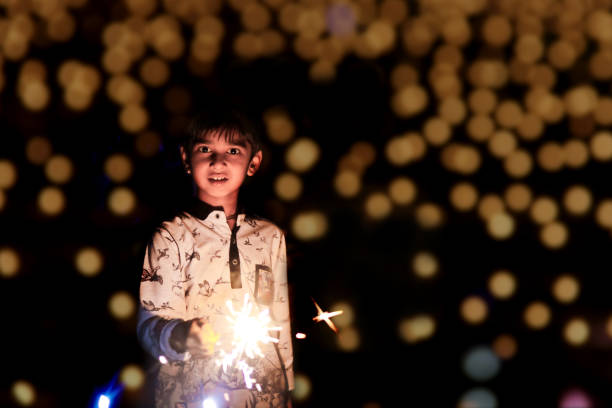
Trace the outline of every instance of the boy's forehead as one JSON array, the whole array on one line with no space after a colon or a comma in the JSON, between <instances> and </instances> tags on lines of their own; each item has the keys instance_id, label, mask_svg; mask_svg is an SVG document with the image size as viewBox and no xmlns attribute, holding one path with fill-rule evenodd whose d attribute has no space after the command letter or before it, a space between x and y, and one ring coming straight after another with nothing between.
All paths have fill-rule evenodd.
<instances>
[{"instance_id":1,"label":"boy's forehead","mask_svg":"<svg viewBox=\"0 0 612 408\"><path fill-rule=\"evenodd\" d=\"M197 138L197 142L206 143L212 143L221 141L225 142L229 144L242 146L244 147L248 147L247 139L246 136L239 132L235 131L231 131L219 129L216 129L205 132L202 132Z\"/></svg>"}]
</instances>

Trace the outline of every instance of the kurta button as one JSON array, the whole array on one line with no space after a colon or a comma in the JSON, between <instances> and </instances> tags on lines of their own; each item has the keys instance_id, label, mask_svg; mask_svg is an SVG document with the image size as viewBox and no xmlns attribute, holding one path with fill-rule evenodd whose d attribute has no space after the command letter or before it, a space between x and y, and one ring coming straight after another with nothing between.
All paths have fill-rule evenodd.
<instances>
[{"instance_id":1,"label":"kurta button","mask_svg":"<svg viewBox=\"0 0 612 408\"><path fill-rule=\"evenodd\" d=\"M232 244L235 244L236 242L235 238L234 240L233 238L231 241Z\"/></svg>"},{"instance_id":2,"label":"kurta button","mask_svg":"<svg viewBox=\"0 0 612 408\"><path fill-rule=\"evenodd\" d=\"M232 259L232 263L233 265L237 265L238 261L237 259Z\"/></svg>"}]
</instances>

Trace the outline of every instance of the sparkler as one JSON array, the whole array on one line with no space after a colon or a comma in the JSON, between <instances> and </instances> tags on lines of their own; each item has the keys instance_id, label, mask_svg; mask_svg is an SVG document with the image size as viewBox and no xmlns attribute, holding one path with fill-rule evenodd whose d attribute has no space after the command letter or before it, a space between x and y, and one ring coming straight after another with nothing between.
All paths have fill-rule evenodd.
<instances>
[{"instance_id":1,"label":"sparkler","mask_svg":"<svg viewBox=\"0 0 612 408\"><path fill-rule=\"evenodd\" d=\"M311 298L317 310L317 315L312 319L317 322L325 321L328 326L336 333L338 333L338 330L334 324L329 318L342 314L343 312L342 310L331 312L323 311L319 306L314 299Z\"/></svg>"},{"instance_id":2,"label":"sparkler","mask_svg":"<svg viewBox=\"0 0 612 408\"><path fill-rule=\"evenodd\" d=\"M278 338L270 336L271 331L281 332L281 327L270 327L271 320L268 309L259 312L254 309L254 304L249 301L249 295L245 293L242 309L235 312L231 299L226 302L230 312L227 318L230 323L233 330L233 337L231 343L233 348L230 353L226 353L224 350L220 350L221 358L216 362L223 366L223 371L227 373L232 368L238 369L242 372L246 386L250 389L254 386L261 392L261 387L252 376L254 369L245 361L244 356L250 359L257 357L263 357L264 355L260 347L261 344L278 343Z\"/></svg>"}]
</instances>

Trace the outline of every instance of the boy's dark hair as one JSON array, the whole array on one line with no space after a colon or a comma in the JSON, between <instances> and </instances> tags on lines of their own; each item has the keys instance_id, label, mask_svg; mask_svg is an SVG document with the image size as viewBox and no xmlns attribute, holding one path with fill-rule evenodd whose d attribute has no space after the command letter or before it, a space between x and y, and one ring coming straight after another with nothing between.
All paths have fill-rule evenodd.
<instances>
[{"instance_id":1,"label":"boy's dark hair","mask_svg":"<svg viewBox=\"0 0 612 408\"><path fill-rule=\"evenodd\" d=\"M180 143L186 153L188 159L190 159L193 148L196 143L213 132L217 132L227 141L243 140L249 143L252 149L252 155L262 149L261 145L259 133L257 126L241 111L234 107L218 106L213 106L202 110L193 117L188 125L186 133Z\"/></svg>"}]
</instances>

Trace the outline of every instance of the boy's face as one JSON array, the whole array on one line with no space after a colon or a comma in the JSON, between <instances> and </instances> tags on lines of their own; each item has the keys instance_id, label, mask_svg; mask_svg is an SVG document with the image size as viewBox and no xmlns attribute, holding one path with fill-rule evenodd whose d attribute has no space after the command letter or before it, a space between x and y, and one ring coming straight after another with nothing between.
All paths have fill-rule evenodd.
<instances>
[{"instance_id":1,"label":"boy's face","mask_svg":"<svg viewBox=\"0 0 612 408\"><path fill-rule=\"evenodd\" d=\"M258 151L252 156L252 147L244 139L236 140L228 140L219 132L211 132L194 144L190 162L185 151L181 149L183 161L191 168L192 176L197 188L198 197L212 205L223 205L237 199L240 188L246 176L252 176L258 170L262 157L262 152Z\"/></svg>"}]
</instances>

